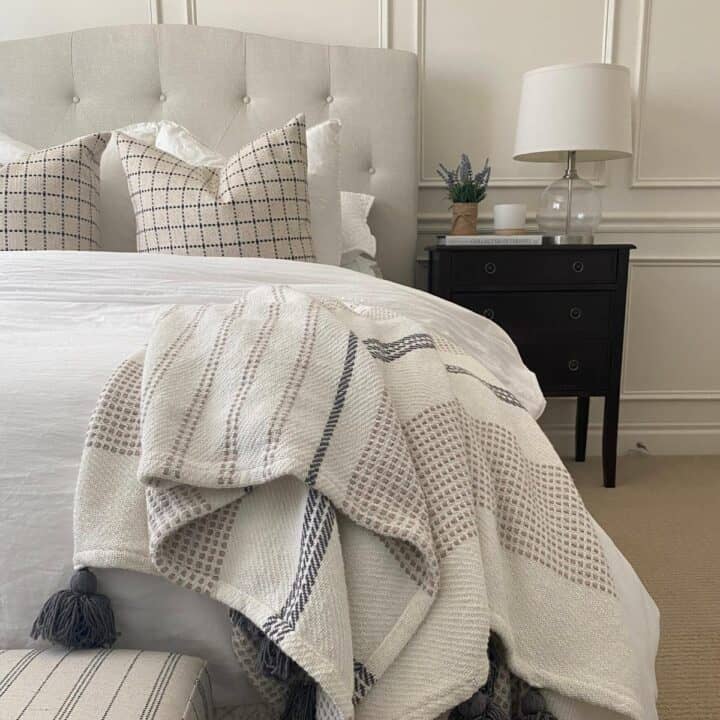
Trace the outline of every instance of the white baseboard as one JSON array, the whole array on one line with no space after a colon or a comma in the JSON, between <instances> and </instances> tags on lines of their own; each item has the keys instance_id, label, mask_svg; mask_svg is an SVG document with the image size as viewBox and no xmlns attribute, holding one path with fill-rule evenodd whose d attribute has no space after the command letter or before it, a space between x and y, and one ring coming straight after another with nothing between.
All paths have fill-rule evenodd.
<instances>
[{"instance_id":1,"label":"white baseboard","mask_svg":"<svg viewBox=\"0 0 720 720\"><path fill-rule=\"evenodd\" d=\"M621 423L619 430L618 455L641 451L653 455L720 455L720 423ZM542 427L562 458L574 457L574 425L549 425ZM601 425L592 423L588 428L587 456L597 456L601 454ZM646 449L639 448L638 443Z\"/></svg>"}]
</instances>

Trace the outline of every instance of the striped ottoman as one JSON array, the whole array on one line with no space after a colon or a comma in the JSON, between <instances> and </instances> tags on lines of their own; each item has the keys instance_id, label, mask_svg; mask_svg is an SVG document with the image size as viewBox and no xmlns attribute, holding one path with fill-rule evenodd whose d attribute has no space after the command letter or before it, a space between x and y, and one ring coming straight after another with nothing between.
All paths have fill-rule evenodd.
<instances>
[{"instance_id":1,"label":"striped ottoman","mask_svg":"<svg viewBox=\"0 0 720 720\"><path fill-rule=\"evenodd\" d=\"M213 720L213 710L210 683L204 660L173 653L126 650L90 650L68 651L54 648L43 650L0 650L0 720Z\"/></svg>"}]
</instances>

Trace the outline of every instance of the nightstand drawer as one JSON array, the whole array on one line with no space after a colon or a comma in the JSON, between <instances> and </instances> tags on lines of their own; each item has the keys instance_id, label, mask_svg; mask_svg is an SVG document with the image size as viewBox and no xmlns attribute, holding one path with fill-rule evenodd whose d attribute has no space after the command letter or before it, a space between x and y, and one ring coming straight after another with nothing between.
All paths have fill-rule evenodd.
<instances>
[{"instance_id":1,"label":"nightstand drawer","mask_svg":"<svg viewBox=\"0 0 720 720\"><path fill-rule=\"evenodd\" d=\"M604 342L588 342L575 343L569 342L541 344L519 344L520 353L525 363L537 376L542 390L547 395L581 392L592 393L601 393L607 389L609 368L609 351L608 344Z\"/></svg>"},{"instance_id":2,"label":"nightstand drawer","mask_svg":"<svg viewBox=\"0 0 720 720\"><path fill-rule=\"evenodd\" d=\"M613 284L617 276L617 253L614 249L602 250L564 250L556 252L544 252L540 249L529 250L461 252L451 255L451 266L450 280L455 290L477 290L479 286L558 285Z\"/></svg>"},{"instance_id":3,"label":"nightstand drawer","mask_svg":"<svg viewBox=\"0 0 720 720\"><path fill-rule=\"evenodd\" d=\"M453 295L453 301L489 318L505 329L517 343L541 341L550 337L562 336L566 339L607 339L609 335L611 292L575 292L571 291L519 292L458 293Z\"/></svg>"}]
</instances>

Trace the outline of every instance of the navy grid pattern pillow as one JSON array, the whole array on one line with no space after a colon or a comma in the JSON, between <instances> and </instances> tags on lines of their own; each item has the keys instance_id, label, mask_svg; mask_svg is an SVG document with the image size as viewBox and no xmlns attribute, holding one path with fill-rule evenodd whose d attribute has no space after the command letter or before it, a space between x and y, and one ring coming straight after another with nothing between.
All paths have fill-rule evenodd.
<instances>
[{"instance_id":1,"label":"navy grid pattern pillow","mask_svg":"<svg viewBox=\"0 0 720 720\"><path fill-rule=\"evenodd\" d=\"M237 256L314 261L307 184L307 153L304 116L300 115L281 128L264 133L229 159L223 168L193 166L168 153L118 132L117 142L135 213L138 251L171 254L221 256Z\"/></svg>"},{"instance_id":2,"label":"navy grid pattern pillow","mask_svg":"<svg viewBox=\"0 0 720 720\"><path fill-rule=\"evenodd\" d=\"M93 250L99 247L98 207L100 182L99 169L100 158L110 137L110 133L96 133L47 149L33 152L22 159L0 166L0 250Z\"/></svg>"}]
</instances>

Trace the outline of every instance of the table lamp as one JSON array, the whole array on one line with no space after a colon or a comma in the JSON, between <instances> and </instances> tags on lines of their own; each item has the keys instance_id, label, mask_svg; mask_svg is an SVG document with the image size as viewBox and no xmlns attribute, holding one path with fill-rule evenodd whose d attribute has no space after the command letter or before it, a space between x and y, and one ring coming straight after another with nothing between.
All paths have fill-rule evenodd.
<instances>
[{"instance_id":1,"label":"table lamp","mask_svg":"<svg viewBox=\"0 0 720 720\"><path fill-rule=\"evenodd\" d=\"M632 155L630 73L626 66L603 63L586 63L543 67L526 72L523 76L513 159L534 162L566 162L565 175L547 187L542 194L536 218L540 232L553 243L591 243L601 217L601 199L598 190L577 175L576 163L624 158Z\"/></svg>"}]
</instances>

